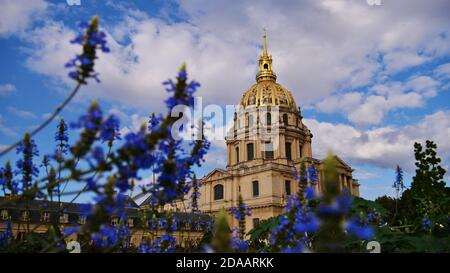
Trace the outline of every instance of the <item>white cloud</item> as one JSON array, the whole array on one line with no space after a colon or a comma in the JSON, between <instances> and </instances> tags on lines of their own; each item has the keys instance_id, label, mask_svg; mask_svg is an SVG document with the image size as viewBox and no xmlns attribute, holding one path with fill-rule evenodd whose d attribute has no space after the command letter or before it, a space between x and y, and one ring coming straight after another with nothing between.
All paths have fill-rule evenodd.
<instances>
[{"instance_id":1,"label":"white cloud","mask_svg":"<svg viewBox=\"0 0 450 273\"><path fill-rule=\"evenodd\" d=\"M232 7L225 3L202 1L181 1L181 9L189 22L171 22L150 18L137 9L126 13L117 25L107 26L108 38L112 52L101 56L96 68L100 73L102 84L88 87L85 96L96 96L143 108L154 107L148 111L161 110L166 95L160 83L175 73L181 63L187 61L189 74L203 84L199 92L207 103L233 104L238 102L241 94L254 83L257 57L260 51L256 46L261 43L261 29L267 26L269 47L274 59L274 69L279 77L279 81L293 92L300 106L322 99L343 86L356 88L367 85L375 76L385 76L392 68L405 69L449 52L448 37L441 34L449 29L449 21L442 11L446 6L445 1L436 1L432 5L418 1L397 1L403 4L387 3L381 7L374 8L362 2L338 1L323 1L274 2L267 1L235 3ZM69 82L62 67L69 57L74 55L79 49L67 43L75 34L61 24L49 20L45 26L34 31L31 40L39 48L31 53L28 63L30 68L46 75L56 75L65 82ZM377 54L383 56L384 65L378 59ZM379 122L381 114L373 119ZM404 5L409 6L406 13Z\"/></svg>"},{"instance_id":2,"label":"white cloud","mask_svg":"<svg viewBox=\"0 0 450 273\"><path fill-rule=\"evenodd\" d=\"M416 51L395 51L387 53L384 57L384 61L386 64L386 73L393 73L398 72L406 68L419 65L424 63L430 59L429 57L419 55Z\"/></svg>"},{"instance_id":3,"label":"white cloud","mask_svg":"<svg viewBox=\"0 0 450 273\"><path fill-rule=\"evenodd\" d=\"M382 96L376 96L372 95L367 97L366 101L358 107L353 111L348 115L348 119L354 123L363 124L379 124L383 120L385 113L388 108L388 104L386 99Z\"/></svg>"},{"instance_id":4,"label":"white cloud","mask_svg":"<svg viewBox=\"0 0 450 273\"><path fill-rule=\"evenodd\" d=\"M45 11L47 7L47 3L42 0L35 0L31 1L23 0L0 0L0 36L8 36L13 34L17 34L21 35L32 23L37 17L42 16Z\"/></svg>"},{"instance_id":5,"label":"white cloud","mask_svg":"<svg viewBox=\"0 0 450 273\"><path fill-rule=\"evenodd\" d=\"M384 83L376 84L369 88L369 92L355 92L353 91L342 94L338 94L327 97L315 105L316 110L327 113L342 113L352 122L356 124L379 124L383 122L385 117L388 112L401 108L413 108L422 107L428 98L436 97L441 82L430 77L421 75L422 76L414 76L402 82L398 81L389 81Z\"/></svg>"},{"instance_id":6,"label":"white cloud","mask_svg":"<svg viewBox=\"0 0 450 273\"><path fill-rule=\"evenodd\" d=\"M9 137L13 137L17 135L17 133L15 131L8 127L4 124L4 120L2 116L0 114L0 133L4 135Z\"/></svg>"},{"instance_id":7,"label":"white cloud","mask_svg":"<svg viewBox=\"0 0 450 273\"><path fill-rule=\"evenodd\" d=\"M355 108L359 106L362 102L364 97L363 93L357 92L347 92L349 93L334 95L336 96L331 96L324 100L323 100L316 104L316 109L322 112L328 113L332 113L342 111L350 111Z\"/></svg>"},{"instance_id":8,"label":"white cloud","mask_svg":"<svg viewBox=\"0 0 450 273\"><path fill-rule=\"evenodd\" d=\"M21 110L11 106L6 109L10 112L10 113L19 117L29 119L34 119L38 117L33 113L29 111Z\"/></svg>"},{"instance_id":9,"label":"white cloud","mask_svg":"<svg viewBox=\"0 0 450 273\"><path fill-rule=\"evenodd\" d=\"M433 79L428 76L418 76L410 79L406 82L405 87L405 91L409 91L416 92L421 94L425 97L428 98L436 96L437 92L437 88L439 84L439 82Z\"/></svg>"},{"instance_id":10,"label":"white cloud","mask_svg":"<svg viewBox=\"0 0 450 273\"><path fill-rule=\"evenodd\" d=\"M305 119L305 123L311 130L314 136L313 141L313 155L319 158L324 157L329 150L331 150L348 161L353 164L364 164L377 166L383 168L393 168L398 164L408 170L412 170L414 167L413 143L418 141L423 143L426 140L433 140L438 146L438 155L444 159L444 163L448 169L450 161L450 144L448 140L450 133L450 111L439 111L431 115L425 117L416 123L402 127L382 127L374 129L365 130L359 129L349 125L322 122L312 119Z\"/></svg>"},{"instance_id":11,"label":"white cloud","mask_svg":"<svg viewBox=\"0 0 450 273\"><path fill-rule=\"evenodd\" d=\"M450 79L450 63L446 63L441 65L435 69L435 73L438 77L446 79Z\"/></svg>"},{"instance_id":12,"label":"white cloud","mask_svg":"<svg viewBox=\"0 0 450 273\"><path fill-rule=\"evenodd\" d=\"M16 86L12 84L8 83L4 84L0 84L0 95L6 95L11 93L15 91L16 91Z\"/></svg>"}]
</instances>

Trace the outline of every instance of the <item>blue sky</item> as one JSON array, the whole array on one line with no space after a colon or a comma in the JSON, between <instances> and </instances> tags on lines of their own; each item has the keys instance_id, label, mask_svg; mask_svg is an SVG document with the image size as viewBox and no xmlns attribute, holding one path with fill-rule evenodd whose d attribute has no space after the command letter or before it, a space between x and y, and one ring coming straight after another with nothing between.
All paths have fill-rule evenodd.
<instances>
[{"instance_id":1,"label":"blue sky","mask_svg":"<svg viewBox=\"0 0 450 273\"><path fill-rule=\"evenodd\" d=\"M355 168L355 177L360 179L362 196L371 199L384 194L395 194L391 188L396 163L406 170L406 183L414 173L413 142L429 139L437 142L445 169L450 167L450 22L448 1L406 1L382 0L381 6L369 6L365 0L277 1L242 1L233 5L220 1L111 1L81 0L81 6L69 5L64 1L24 1L0 0L0 148L5 147L36 126L64 99L74 85L63 66L79 49L69 43L77 31L77 24L99 14L112 53L100 56L97 67L102 83L93 83L81 90L74 101L62 113L66 120L72 121L82 114L92 99L97 98L105 112L117 114L122 122L124 132L137 128L151 112L160 112L166 95L160 82L174 75L181 63L186 62L190 76L203 84L199 92L205 104L236 104L242 95L254 82L257 58L261 48L263 27L267 29L269 50L274 60L273 67L278 76L278 81L292 92L303 113L304 121L313 133L313 155L320 159L331 149ZM206 163L197 173L207 174L213 167L225 167L224 142L215 141ZM49 153L53 148L52 140L56 124L52 124L35 138L42 153ZM15 162L15 154L6 156ZM70 139L77 139L73 131Z\"/></svg>"}]
</instances>

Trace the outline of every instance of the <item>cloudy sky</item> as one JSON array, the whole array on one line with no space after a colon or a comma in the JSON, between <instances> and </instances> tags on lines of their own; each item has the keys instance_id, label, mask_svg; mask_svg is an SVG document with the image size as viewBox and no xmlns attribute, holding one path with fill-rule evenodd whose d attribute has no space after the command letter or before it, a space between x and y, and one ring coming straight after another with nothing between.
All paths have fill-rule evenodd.
<instances>
[{"instance_id":1,"label":"cloudy sky","mask_svg":"<svg viewBox=\"0 0 450 273\"><path fill-rule=\"evenodd\" d=\"M413 142L429 139L436 141L446 170L450 165L450 3L446 0L380 0L382 5L369 5L367 0L253 1L195 1L110 1L80 0L80 5L68 5L66 0L0 0L0 130L0 149L43 121L65 97L74 85L63 66L80 49L68 43L78 31L77 24L96 14L100 15L102 28L106 32L111 53L100 56L97 67L102 83L93 83L82 89L74 101L62 114L67 120L73 120L85 110L92 99L98 98L104 110L120 116L125 131L135 128L151 113L163 111L163 101L167 95L160 83L175 74L181 63L187 62L189 76L203 84L198 94L202 96L204 104L236 104L243 93L254 83L257 70L257 57L261 50L263 28L267 29L269 50L274 60L273 67L278 76L277 81L289 89L302 109L305 122L313 133L313 155L320 159L331 149L355 168L355 177L361 179L361 196L372 199L384 194L393 195L392 183L396 164L400 164L406 171L406 183L410 183L414 170ZM215 167L225 167L224 142L214 142L206 165L197 171L203 175ZM35 138L43 153L51 152L55 123Z\"/></svg>"}]
</instances>

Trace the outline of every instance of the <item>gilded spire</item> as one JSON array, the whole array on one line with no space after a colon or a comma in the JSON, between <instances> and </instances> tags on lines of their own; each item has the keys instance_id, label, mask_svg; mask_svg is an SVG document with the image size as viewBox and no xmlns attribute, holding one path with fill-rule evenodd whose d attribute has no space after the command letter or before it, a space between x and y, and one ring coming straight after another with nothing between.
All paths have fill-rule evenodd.
<instances>
[{"instance_id":1,"label":"gilded spire","mask_svg":"<svg viewBox=\"0 0 450 273\"><path fill-rule=\"evenodd\" d=\"M263 56L268 56L267 45L266 37L267 37L266 33L266 29L264 29L263 44Z\"/></svg>"},{"instance_id":2,"label":"gilded spire","mask_svg":"<svg viewBox=\"0 0 450 273\"><path fill-rule=\"evenodd\" d=\"M259 59L259 71L256 77L257 82L264 80L276 81L276 76L274 72L273 74L272 67L272 56L268 53L267 44L267 34L265 29L264 28L263 43L263 51Z\"/></svg>"}]
</instances>

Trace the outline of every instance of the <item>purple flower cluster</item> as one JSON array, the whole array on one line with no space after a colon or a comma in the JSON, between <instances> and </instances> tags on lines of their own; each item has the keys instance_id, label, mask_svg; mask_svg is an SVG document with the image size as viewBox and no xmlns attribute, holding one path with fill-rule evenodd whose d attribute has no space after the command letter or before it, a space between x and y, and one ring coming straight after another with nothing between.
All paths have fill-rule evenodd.
<instances>
[{"instance_id":1,"label":"purple flower cluster","mask_svg":"<svg viewBox=\"0 0 450 273\"><path fill-rule=\"evenodd\" d=\"M351 205L351 201L350 196L348 193L344 192L339 195L336 198L331 204L325 204L322 202L318 205L317 209L317 213L320 217L324 216L328 216L338 214L348 215Z\"/></svg>"},{"instance_id":2,"label":"purple flower cluster","mask_svg":"<svg viewBox=\"0 0 450 273\"><path fill-rule=\"evenodd\" d=\"M433 225L431 221L427 218L423 218L422 221L421 226L423 230L429 230L431 229Z\"/></svg>"},{"instance_id":3,"label":"purple flower cluster","mask_svg":"<svg viewBox=\"0 0 450 273\"><path fill-rule=\"evenodd\" d=\"M187 83L187 73L184 65L180 70L177 78L178 82L176 83L170 79L162 83L166 86L166 91L173 94L173 96L170 96L165 102L168 109L171 109L177 105L186 105L188 106L193 105L194 99L193 95L200 86L200 83L193 81ZM180 88L180 84L183 92L179 94Z\"/></svg>"},{"instance_id":4,"label":"purple flower cluster","mask_svg":"<svg viewBox=\"0 0 450 273\"><path fill-rule=\"evenodd\" d=\"M286 206L285 213L279 216L279 224L271 231L270 243L279 247L282 252L296 253L303 252L307 249L311 234L317 231L319 227L319 221L317 217L309 206L300 201L299 195L302 193L298 193L294 196L290 196Z\"/></svg>"},{"instance_id":5,"label":"purple flower cluster","mask_svg":"<svg viewBox=\"0 0 450 273\"><path fill-rule=\"evenodd\" d=\"M231 245L234 250L238 252L245 252L249 247L249 241L247 240L242 240L237 232L234 231L231 240Z\"/></svg>"},{"instance_id":6,"label":"purple flower cluster","mask_svg":"<svg viewBox=\"0 0 450 273\"><path fill-rule=\"evenodd\" d=\"M98 74L94 70L94 62L97 58L96 54L96 50L99 49L106 53L110 51L106 44L106 34L98 29L98 17L94 17L90 23L84 22L80 23L79 27L85 31L77 35L77 37L70 42L74 44L79 44L83 46L83 50L82 54L78 54L66 64L66 68L74 68L76 69L68 73L69 77L75 80L81 84L87 84L86 79L93 78L99 83Z\"/></svg>"},{"instance_id":7,"label":"purple flower cluster","mask_svg":"<svg viewBox=\"0 0 450 273\"><path fill-rule=\"evenodd\" d=\"M112 226L106 224L102 225L97 233L92 234L91 238L94 242L96 247L107 249L115 248L122 247L120 246L126 247L129 243L123 239L130 237L131 233L129 227L125 226Z\"/></svg>"},{"instance_id":8,"label":"purple flower cluster","mask_svg":"<svg viewBox=\"0 0 450 273\"><path fill-rule=\"evenodd\" d=\"M6 223L6 228L5 230L0 232L0 247L9 245L10 242L13 238L12 228L12 224L9 222Z\"/></svg>"},{"instance_id":9,"label":"purple flower cluster","mask_svg":"<svg viewBox=\"0 0 450 273\"><path fill-rule=\"evenodd\" d=\"M251 216L251 213L249 207L244 203L242 203L235 207L230 208L230 211L236 220L240 221L244 220L246 216Z\"/></svg>"},{"instance_id":10,"label":"purple flower cluster","mask_svg":"<svg viewBox=\"0 0 450 273\"><path fill-rule=\"evenodd\" d=\"M374 235L374 230L370 224L367 218L362 218L358 216L356 216L347 221L346 225L346 230L350 233L356 235L359 239L364 240L369 240L373 238L375 234Z\"/></svg>"},{"instance_id":11,"label":"purple flower cluster","mask_svg":"<svg viewBox=\"0 0 450 273\"><path fill-rule=\"evenodd\" d=\"M17 169L15 172L16 175L20 174L22 175L21 184L21 190L26 190L30 188L32 183L33 178L38 176L39 170L33 161L33 157L39 156L39 152L37 147L34 141L30 138L29 134L26 134L24 139L16 148L16 153L22 155L22 158L17 161L16 164Z\"/></svg>"},{"instance_id":12,"label":"purple flower cluster","mask_svg":"<svg viewBox=\"0 0 450 273\"><path fill-rule=\"evenodd\" d=\"M87 114L83 115L80 116L77 122L73 122L70 124L72 129L77 129L82 128L90 132L93 132L97 130L103 118L103 114L101 109L100 108L97 103L93 103L89 109Z\"/></svg>"},{"instance_id":13,"label":"purple flower cluster","mask_svg":"<svg viewBox=\"0 0 450 273\"><path fill-rule=\"evenodd\" d=\"M397 194L398 194L406 188L404 184L403 177L403 172L402 168L398 165L397 164L396 173L396 179L394 182L392 187L396 190Z\"/></svg>"},{"instance_id":14,"label":"purple flower cluster","mask_svg":"<svg viewBox=\"0 0 450 273\"><path fill-rule=\"evenodd\" d=\"M68 151L69 146L68 141L69 141L68 132L68 126L62 118L57 126L57 131L55 134L55 139L57 147L56 153L57 159L62 158L62 154L66 155Z\"/></svg>"},{"instance_id":15,"label":"purple flower cluster","mask_svg":"<svg viewBox=\"0 0 450 273\"><path fill-rule=\"evenodd\" d=\"M298 182L299 191L293 195L289 196L286 205L285 212L279 216L279 224L272 230L269 242L275 247L277 251L292 253L304 252L307 248L310 240L309 237L319 228L319 222L308 203L313 200L316 195L313 187L318 181L317 170L312 166L306 168L303 164L300 169L301 170L294 169L293 174L294 177Z\"/></svg>"},{"instance_id":16,"label":"purple flower cluster","mask_svg":"<svg viewBox=\"0 0 450 273\"><path fill-rule=\"evenodd\" d=\"M120 131L120 123L119 119L115 116L114 115L110 115L102 124L100 127L100 139L104 142L108 142L110 146L111 144L115 140L119 140L121 139L119 129Z\"/></svg>"},{"instance_id":17,"label":"purple flower cluster","mask_svg":"<svg viewBox=\"0 0 450 273\"><path fill-rule=\"evenodd\" d=\"M64 120L60 121L55 137L57 150L54 156L58 163L58 170L52 167L47 157L43 159L46 175L42 180L47 182L49 196L53 190L49 187L59 186L62 172L72 182L85 182L82 192L88 191L94 194L95 204L83 207L82 212L88 222L78 228L65 230L66 235L77 231L81 237L93 239L99 248L113 248L124 242L129 235L129 229L125 226L114 227L109 225L110 216L117 217L122 223L128 220L126 210L130 203L130 198L125 195L135 189L134 181L142 179L142 172L152 167L157 179L150 189L142 187L143 194L150 194L148 205L162 206L187 193L192 185L187 182L193 175L191 168L195 165L200 166L209 147L209 143L206 139L196 140L189 144L173 139L171 135L171 128L176 120L169 115L165 117L152 115L148 128L142 127L139 131L129 133L121 137L119 119L113 115L105 117L98 104L94 101L89 108L86 114L81 116L77 122L71 124L71 128L80 129L79 139L70 147L68 143L68 127ZM82 45L83 52L70 61L66 66L75 69L68 74L80 84L87 84L86 79L98 77L94 70L94 61L97 57L97 50L110 51L106 45L106 35L98 29L98 18L94 17L89 24L84 23L80 26L87 29L71 42ZM17 174L22 174L21 189L26 190L32 186L39 193L37 181L32 185L33 179L38 176L39 170L33 163L33 158L39 155L34 141L27 134L16 152L23 156L17 163ZM164 83L171 96L166 102L170 114L171 106L178 104L192 106L194 93L200 85L194 81L188 82L185 65L178 72L176 83L170 80ZM168 234L154 241L146 251L158 252L174 249L175 239L170 234L179 228L180 223L169 217L158 220L156 225L159 230L165 230ZM19 190L13 176L9 162L0 171L0 184L5 192L19 193ZM117 140L121 140L119 147L111 147ZM211 229L211 225L205 223L206 228ZM199 197L198 186L195 198ZM103 150L108 146L108 151Z\"/></svg>"},{"instance_id":18,"label":"purple flower cluster","mask_svg":"<svg viewBox=\"0 0 450 273\"><path fill-rule=\"evenodd\" d=\"M165 253L172 252L175 250L176 244L176 240L174 236L172 234L166 233L160 237L155 240L151 240L150 244L145 243L145 242L140 245L139 252L142 253Z\"/></svg>"}]
</instances>

